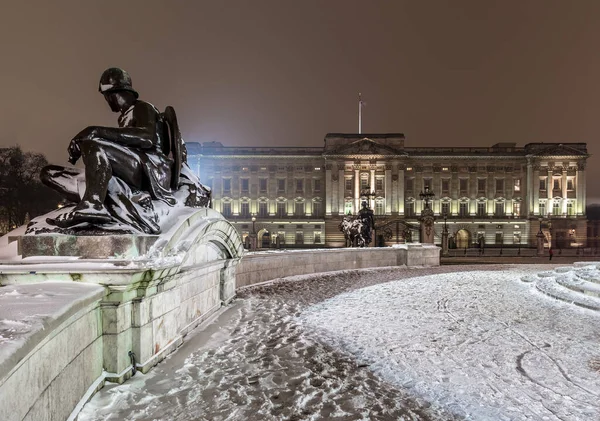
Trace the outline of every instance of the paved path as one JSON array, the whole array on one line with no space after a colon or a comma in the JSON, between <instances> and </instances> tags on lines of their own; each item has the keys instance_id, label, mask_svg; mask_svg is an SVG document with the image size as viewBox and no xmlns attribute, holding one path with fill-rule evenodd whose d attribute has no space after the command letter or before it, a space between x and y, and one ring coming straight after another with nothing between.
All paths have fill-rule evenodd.
<instances>
[{"instance_id":1,"label":"paved path","mask_svg":"<svg viewBox=\"0 0 600 421\"><path fill-rule=\"evenodd\" d=\"M439 420L450 421L458 419L432 404L411 398L403 391L384 382L365 367L358 366L352 358L321 343L297 321L296 317L305 307L347 291L389 281L431 274L470 270L496 270L502 266L487 265L483 266L448 266L430 269L392 268L341 272L301 277L294 281L280 282L241 290L235 304L202 332L197 332L172 356L159 365L148 375L139 374L123 385L108 385L87 404L78 420L308 420Z\"/></svg>"}]
</instances>

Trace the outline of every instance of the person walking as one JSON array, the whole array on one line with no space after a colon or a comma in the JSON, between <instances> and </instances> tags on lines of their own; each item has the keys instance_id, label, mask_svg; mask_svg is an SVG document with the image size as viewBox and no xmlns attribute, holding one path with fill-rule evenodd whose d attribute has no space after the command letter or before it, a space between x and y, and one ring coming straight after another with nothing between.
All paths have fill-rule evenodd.
<instances>
[{"instance_id":1,"label":"person walking","mask_svg":"<svg viewBox=\"0 0 600 421\"><path fill-rule=\"evenodd\" d=\"M553 256L553 252L552 248L549 248L549 260L551 261Z\"/></svg>"}]
</instances>

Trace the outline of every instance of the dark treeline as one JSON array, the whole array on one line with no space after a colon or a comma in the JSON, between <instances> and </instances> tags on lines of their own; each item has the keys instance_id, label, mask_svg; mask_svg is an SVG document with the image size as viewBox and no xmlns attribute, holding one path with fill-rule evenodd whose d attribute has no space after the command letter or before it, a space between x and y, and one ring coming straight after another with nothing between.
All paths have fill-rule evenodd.
<instances>
[{"instance_id":1,"label":"dark treeline","mask_svg":"<svg viewBox=\"0 0 600 421\"><path fill-rule=\"evenodd\" d=\"M29 219L45 213L56 208L61 200L57 193L43 185L39 178L40 171L48 162L43 154L27 152L23 152L19 146L7 148L0 148L0 234L5 233L16 227L23 225Z\"/></svg>"}]
</instances>

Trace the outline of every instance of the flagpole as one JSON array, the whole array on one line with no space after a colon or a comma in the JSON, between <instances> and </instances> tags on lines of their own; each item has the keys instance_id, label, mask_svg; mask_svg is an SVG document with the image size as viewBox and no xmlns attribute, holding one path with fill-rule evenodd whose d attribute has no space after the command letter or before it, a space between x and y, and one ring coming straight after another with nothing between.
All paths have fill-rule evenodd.
<instances>
[{"instance_id":1,"label":"flagpole","mask_svg":"<svg viewBox=\"0 0 600 421\"><path fill-rule=\"evenodd\" d=\"M358 105L359 109L358 110L358 133L361 134L362 124L362 114L361 116L362 106L361 94L359 91L359 98Z\"/></svg>"}]
</instances>

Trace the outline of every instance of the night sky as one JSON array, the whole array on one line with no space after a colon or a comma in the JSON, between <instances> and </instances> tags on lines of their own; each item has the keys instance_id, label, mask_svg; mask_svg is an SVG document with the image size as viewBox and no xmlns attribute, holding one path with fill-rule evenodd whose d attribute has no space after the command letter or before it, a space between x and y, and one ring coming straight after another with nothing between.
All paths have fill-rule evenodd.
<instances>
[{"instance_id":1,"label":"night sky","mask_svg":"<svg viewBox=\"0 0 600 421\"><path fill-rule=\"evenodd\" d=\"M357 92L367 103L363 116L363 132L405 132L407 146L489 146L498 142L586 142L591 155L600 153L600 1L478 1L277 0L173 1L62 1L5 1L0 11L0 50L2 90L0 120L0 147L19 144L24 150L44 153L51 163L66 164L68 141L87 125L116 125L117 114L112 114L97 89L99 77L106 67L126 68L142 98L161 108L174 105L186 141L218 141L227 146L321 146L326 132L357 133ZM588 202L600 202L599 163L596 155L588 161Z\"/></svg>"}]
</instances>

